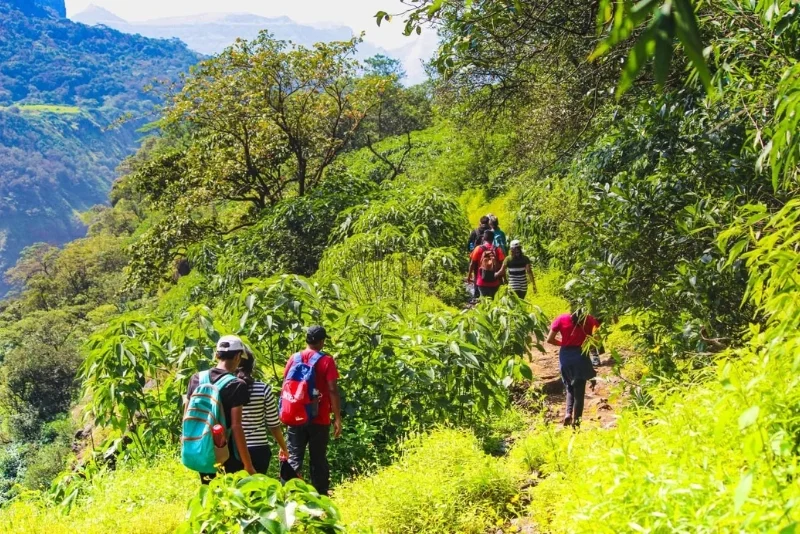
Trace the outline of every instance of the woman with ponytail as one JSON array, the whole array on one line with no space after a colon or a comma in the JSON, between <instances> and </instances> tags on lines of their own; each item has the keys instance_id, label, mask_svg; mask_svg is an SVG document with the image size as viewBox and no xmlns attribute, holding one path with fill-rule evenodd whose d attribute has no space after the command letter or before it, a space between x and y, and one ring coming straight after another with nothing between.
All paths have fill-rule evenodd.
<instances>
[{"instance_id":1,"label":"woman with ponytail","mask_svg":"<svg viewBox=\"0 0 800 534\"><path fill-rule=\"evenodd\" d=\"M586 383L591 380L594 388L595 370L589 357L582 347L600 325L596 318L578 309L572 313L561 314L553 322L547 339L548 343L559 346L559 362L561 375L566 389L566 411L563 423L567 426L579 427L581 421L584 405Z\"/></svg>"}]
</instances>

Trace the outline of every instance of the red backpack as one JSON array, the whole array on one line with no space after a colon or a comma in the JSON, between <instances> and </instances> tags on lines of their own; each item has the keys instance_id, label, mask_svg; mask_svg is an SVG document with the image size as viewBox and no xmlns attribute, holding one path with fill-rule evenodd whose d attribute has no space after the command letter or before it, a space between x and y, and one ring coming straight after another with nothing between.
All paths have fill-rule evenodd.
<instances>
[{"instance_id":1,"label":"red backpack","mask_svg":"<svg viewBox=\"0 0 800 534\"><path fill-rule=\"evenodd\" d=\"M481 244L483 250L479 266L481 279L485 282L493 282L497 279L495 274L500 268L500 267L496 252L496 247L490 244L488 248Z\"/></svg>"},{"instance_id":2,"label":"red backpack","mask_svg":"<svg viewBox=\"0 0 800 534\"><path fill-rule=\"evenodd\" d=\"M302 353L297 353L292 356L292 364L284 380L279 401L279 415L281 422L289 426L301 426L309 423L317 416L319 409L319 393L315 386L315 366L324 355L317 351L310 359L308 363L303 362Z\"/></svg>"}]
</instances>

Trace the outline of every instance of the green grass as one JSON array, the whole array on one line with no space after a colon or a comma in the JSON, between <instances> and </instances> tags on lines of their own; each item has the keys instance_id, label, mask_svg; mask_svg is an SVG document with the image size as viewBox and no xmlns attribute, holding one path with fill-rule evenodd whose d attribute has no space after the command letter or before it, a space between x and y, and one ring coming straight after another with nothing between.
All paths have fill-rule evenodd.
<instances>
[{"instance_id":1,"label":"green grass","mask_svg":"<svg viewBox=\"0 0 800 534\"><path fill-rule=\"evenodd\" d=\"M122 469L98 475L94 478L88 491L68 513L63 513L57 508L47 504L36 491L24 495L0 511L0 530L7 534L70 534L78 532L82 534L163 534L172 533L184 519L188 501L197 492L199 481L195 474L187 470L176 459L165 459L154 464Z\"/></svg>"},{"instance_id":2,"label":"green grass","mask_svg":"<svg viewBox=\"0 0 800 534\"><path fill-rule=\"evenodd\" d=\"M509 203L511 199L516 198L515 194L511 193L488 200L484 192L476 190L467 190L460 196L459 200L467 214L470 224L472 228L477 228L480 222L480 218L485 215L491 213L498 217L501 229L507 232L507 237L509 241L514 238L508 233L513 219Z\"/></svg>"},{"instance_id":3,"label":"green grass","mask_svg":"<svg viewBox=\"0 0 800 534\"><path fill-rule=\"evenodd\" d=\"M58 105L36 104L22 104L16 106L24 113L40 114L47 113L70 115L81 114L81 109L76 106Z\"/></svg>"},{"instance_id":4,"label":"green grass","mask_svg":"<svg viewBox=\"0 0 800 534\"><path fill-rule=\"evenodd\" d=\"M518 489L525 472L517 464L488 456L482 451L479 441L470 433L454 430L437 430L425 436L417 438L405 444L403 456L395 463L371 476L358 479L340 486L335 492L334 501L339 507L345 524L353 530L363 529L377 533L484 533L491 527L505 523L510 509L518 499Z\"/></svg>"}]
</instances>

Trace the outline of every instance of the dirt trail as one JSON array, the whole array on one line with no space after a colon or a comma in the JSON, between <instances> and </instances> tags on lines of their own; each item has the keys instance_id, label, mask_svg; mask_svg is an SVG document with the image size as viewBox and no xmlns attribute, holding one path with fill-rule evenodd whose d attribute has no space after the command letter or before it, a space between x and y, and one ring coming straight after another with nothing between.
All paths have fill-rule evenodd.
<instances>
[{"instance_id":1,"label":"dirt trail","mask_svg":"<svg viewBox=\"0 0 800 534\"><path fill-rule=\"evenodd\" d=\"M598 376L594 392L587 384L583 422L582 426L609 428L616 425L617 414L617 406L610 393L620 380L612 374L612 360L605 355L601 355L601 366L596 368ZM544 395L549 419L560 423L563 419L565 407L565 390L559 373L558 354L558 349L554 347L547 347L547 352L543 353L535 349L530 355L530 365L534 375L534 386L540 389Z\"/></svg>"}]
</instances>

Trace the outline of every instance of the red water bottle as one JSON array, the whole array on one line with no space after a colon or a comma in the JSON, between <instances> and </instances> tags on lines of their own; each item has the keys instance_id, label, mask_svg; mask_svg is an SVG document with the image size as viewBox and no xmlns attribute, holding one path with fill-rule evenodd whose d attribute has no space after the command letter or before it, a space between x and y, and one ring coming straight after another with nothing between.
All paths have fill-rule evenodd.
<instances>
[{"instance_id":1,"label":"red water bottle","mask_svg":"<svg viewBox=\"0 0 800 534\"><path fill-rule=\"evenodd\" d=\"M217 424L212 427L212 434L214 443L216 448L221 448L225 447L227 442L225 434L225 429L221 425Z\"/></svg>"}]
</instances>

